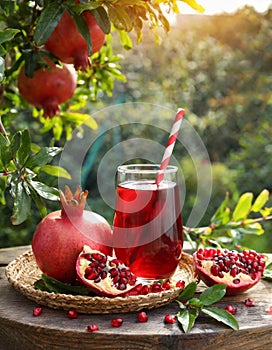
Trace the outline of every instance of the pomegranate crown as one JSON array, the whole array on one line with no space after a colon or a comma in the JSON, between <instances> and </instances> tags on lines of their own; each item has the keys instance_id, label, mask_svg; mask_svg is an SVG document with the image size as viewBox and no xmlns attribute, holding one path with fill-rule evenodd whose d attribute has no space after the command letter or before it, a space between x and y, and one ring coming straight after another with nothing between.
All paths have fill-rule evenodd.
<instances>
[{"instance_id":1,"label":"pomegranate crown","mask_svg":"<svg viewBox=\"0 0 272 350\"><path fill-rule=\"evenodd\" d=\"M80 186L77 186L75 193L73 194L69 186L65 186L65 195L60 189L60 199L62 207L62 214L69 216L67 217L74 216L79 216L83 214L83 212L88 194L88 192L86 189L83 193Z\"/></svg>"}]
</instances>

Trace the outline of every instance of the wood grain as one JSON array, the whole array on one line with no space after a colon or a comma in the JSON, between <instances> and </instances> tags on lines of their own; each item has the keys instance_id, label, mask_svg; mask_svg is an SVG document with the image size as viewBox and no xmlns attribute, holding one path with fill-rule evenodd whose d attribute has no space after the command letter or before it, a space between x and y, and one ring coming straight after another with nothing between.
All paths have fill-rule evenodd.
<instances>
[{"instance_id":1,"label":"wood grain","mask_svg":"<svg viewBox=\"0 0 272 350\"><path fill-rule=\"evenodd\" d=\"M9 284L4 273L4 266L0 268L0 350L11 350L48 349L52 350L67 349L95 349L112 350L135 349L170 350L174 349L213 350L253 350L257 349L272 350L272 316L265 311L272 305L272 282L262 281L249 291L238 296L226 297L215 306L222 308L229 304L236 306L238 310L236 316L240 326L240 331L234 331L215 321L203 315L198 318L194 327L189 334L184 334L178 324L165 325L163 321L164 315L170 313L175 314L178 310L178 306L175 302L157 309L147 311L149 319L147 323L138 323L137 318L137 313L132 313L116 315L90 315L80 314L78 318L73 320L68 319L65 311L43 307L43 313L38 317L34 317L32 313L35 303L27 299L16 291ZM2 264L6 264L30 247L0 250L0 260ZM123 325L119 328L111 328L111 319L119 316L123 318ZM92 333L87 333L87 325L95 322L99 327L99 331ZM248 296L255 299L255 307L247 307L242 303ZM203 285L199 285L199 291L203 289Z\"/></svg>"}]
</instances>

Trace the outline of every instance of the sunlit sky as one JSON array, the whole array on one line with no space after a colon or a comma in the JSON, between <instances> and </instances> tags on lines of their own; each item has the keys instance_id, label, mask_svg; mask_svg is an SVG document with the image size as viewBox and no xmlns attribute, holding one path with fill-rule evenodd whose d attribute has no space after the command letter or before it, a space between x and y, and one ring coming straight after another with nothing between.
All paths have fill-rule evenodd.
<instances>
[{"instance_id":1,"label":"sunlit sky","mask_svg":"<svg viewBox=\"0 0 272 350\"><path fill-rule=\"evenodd\" d=\"M272 7L272 0L197 0L197 2L203 6L205 10L204 14L211 15L225 12L230 13L234 12L238 9L243 7L246 5L253 6L257 11L262 12L266 11L271 4ZM181 13L188 14L196 14L197 12L184 3L180 2Z\"/></svg>"}]
</instances>

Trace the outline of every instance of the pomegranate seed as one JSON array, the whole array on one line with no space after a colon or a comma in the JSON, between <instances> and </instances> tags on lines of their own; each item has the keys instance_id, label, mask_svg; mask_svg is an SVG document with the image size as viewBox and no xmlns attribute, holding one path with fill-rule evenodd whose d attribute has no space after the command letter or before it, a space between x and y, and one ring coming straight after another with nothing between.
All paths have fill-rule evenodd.
<instances>
[{"instance_id":1,"label":"pomegranate seed","mask_svg":"<svg viewBox=\"0 0 272 350\"><path fill-rule=\"evenodd\" d=\"M269 314L272 315L272 306L271 306L265 311Z\"/></svg>"},{"instance_id":2,"label":"pomegranate seed","mask_svg":"<svg viewBox=\"0 0 272 350\"><path fill-rule=\"evenodd\" d=\"M121 318L116 318L112 319L111 323L112 327L120 327L122 325L123 321Z\"/></svg>"},{"instance_id":3,"label":"pomegranate seed","mask_svg":"<svg viewBox=\"0 0 272 350\"><path fill-rule=\"evenodd\" d=\"M166 281L162 284L164 285L162 285L165 290L170 290L171 289L171 285L169 280Z\"/></svg>"},{"instance_id":4,"label":"pomegranate seed","mask_svg":"<svg viewBox=\"0 0 272 350\"><path fill-rule=\"evenodd\" d=\"M168 314L166 315L165 315L164 319L164 323L168 323L172 324L175 323L176 319L174 315Z\"/></svg>"},{"instance_id":5,"label":"pomegranate seed","mask_svg":"<svg viewBox=\"0 0 272 350\"><path fill-rule=\"evenodd\" d=\"M143 285L141 289L141 294L143 295L147 295L149 292L149 286L147 285Z\"/></svg>"},{"instance_id":6,"label":"pomegranate seed","mask_svg":"<svg viewBox=\"0 0 272 350\"><path fill-rule=\"evenodd\" d=\"M220 270L219 266L215 265L212 265L210 270L211 270L212 275L217 276L218 276L218 275L220 271Z\"/></svg>"},{"instance_id":7,"label":"pomegranate seed","mask_svg":"<svg viewBox=\"0 0 272 350\"><path fill-rule=\"evenodd\" d=\"M225 307L225 310L234 315L237 313L237 308L231 305L229 305Z\"/></svg>"},{"instance_id":8,"label":"pomegranate seed","mask_svg":"<svg viewBox=\"0 0 272 350\"><path fill-rule=\"evenodd\" d=\"M146 322L148 321L148 317L146 313L146 312L143 311L139 313L138 316L138 321L141 322Z\"/></svg>"},{"instance_id":9,"label":"pomegranate seed","mask_svg":"<svg viewBox=\"0 0 272 350\"><path fill-rule=\"evenodd\" d=\"M42 307L40 306L35 306L33 310L33 316L37 317L38 316L42 313Z\"/></svg>"},{"instance_id":10,"label":"pomegranate seed","mask_svg":"<svg viewBox=\"0 0 272 350\"><path fill-rule=\"evenodd\" d=\"M94 332L100 329L99 328L96 324L92 324L87 326L87 331L90 332Z\"/></svg>"},{"instance_id":11,"label":"pomegranate seed","mask_svg":"<svg viewBox=\"0 0 272 350\"><path fill-rule=\"evenodd\" d=\"M70 309L67 314L67 317L70 319L74 319L78 318L78 315L76 310L72 309Z\"/></svg>"},{"instance_id":12,"label":"pomegranate seed","mask_svg":"<svg viewBox=\"0 0 272 350\"><path fill-rule=\"evenodd\" d=\"M183 290L185 286L185 282L180 280L180 281L177 282L176 285L177 288L183 288Z\"/></svg>"},{"instance_id":13,"label":"pomegranate seed","mask_svg":"<svg viewBox=\"0 0 272 350\"><path fill-rule=\"evenodd\" d=\"M156 282L152 284L151 288L151 292L156 293L162 291L162 285L160 283L156 283Z\"/></svg>"},{"instance_id":14,"label":"pomegranate seed","mask_svg":"<svg viewBox=\"0 0 272 350\"><path fill-rule=\"evenodd\" d=\"M250 298L246 298L248 299L244 300L244 304L245 306L250 307L255 306L255 302L254 299Z\"/></svg>"}]
</instances>

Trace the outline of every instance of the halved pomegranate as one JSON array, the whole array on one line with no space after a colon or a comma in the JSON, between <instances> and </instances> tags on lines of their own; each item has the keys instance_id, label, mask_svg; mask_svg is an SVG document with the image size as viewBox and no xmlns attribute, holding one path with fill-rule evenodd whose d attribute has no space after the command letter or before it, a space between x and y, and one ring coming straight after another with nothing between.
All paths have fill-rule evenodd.
<instances>
[{"instance_id":1,"label":"halved pomegranate","mask_svg":"<svg viewBox=\"0 0 272 350\"><path fill-rule=\"evenodd\" d=\"M252 250L244 250L242 253L235 250L208 248L199 248L193 255L196 271L201 279L205 282L206 285L210 286L218 283L226 285L226 295L235 295L243 292L254 286L261 278L265 268L265 254L260 254Z\"/></svg>"},{"instance_id":2,"label":"halved pomegranate","mask_svg":"<svg viewBox=\"0 0 272 350\"><path fill-rule=\"evenodd\" d=\"M76 265L77 277L81 282L98 295L110 297L114 297L126 293L136 287L137 283L136 277L124 263L114 257L106 255L99 251L93 249L86 245L85 244L83 251L79 254Z\"/></svg>"}]
</instances>

